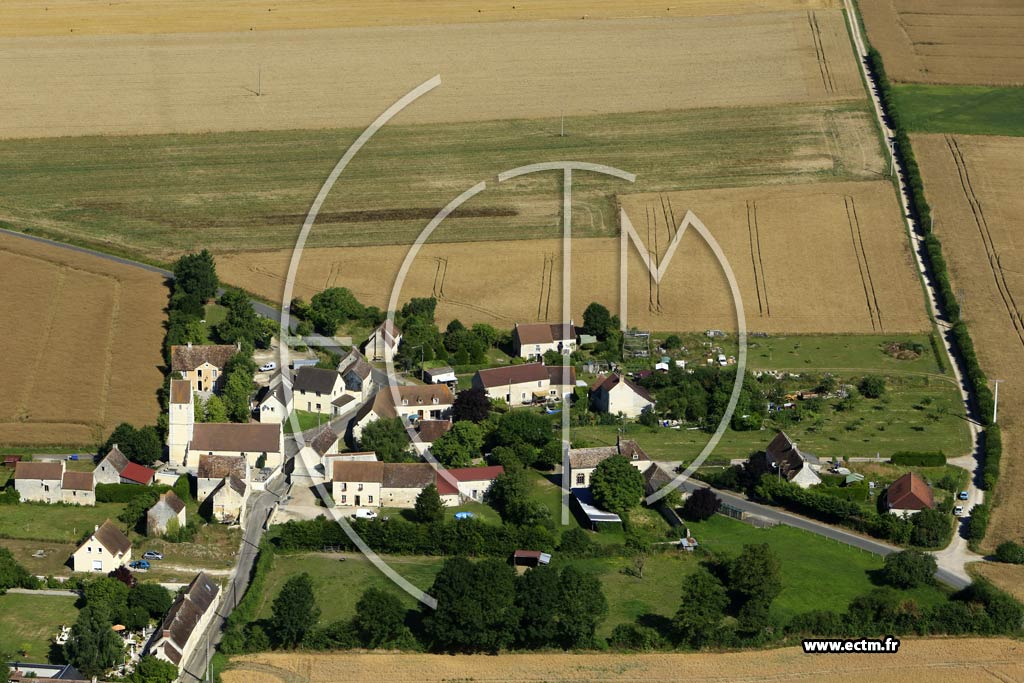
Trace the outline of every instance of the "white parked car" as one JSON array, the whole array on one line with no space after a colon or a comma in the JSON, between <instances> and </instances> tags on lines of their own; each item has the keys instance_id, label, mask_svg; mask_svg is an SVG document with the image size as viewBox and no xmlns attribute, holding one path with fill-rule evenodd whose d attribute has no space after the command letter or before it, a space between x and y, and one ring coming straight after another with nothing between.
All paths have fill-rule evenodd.
<instances>
[{"instance_id":1,"label":"white parked car","mask_svg":"<svg viewBox=\"0 0 1024 683\"><path fill-rule=\"evenodd\" d=\"M268 362L261 366L260 367L260 371L274 371L277 367L276 362Z\"/></svg>"},{"instance_id":2,"label":"white parked car","mask_svg":"<svg viewBox=\"0 0 1024 683\"><path fill-rule=\"evenodd\" d=\"M953 513L955 516L960 517L964 515L965 509L963 505L954 506Z\"/></svg>"},{"instance_id":3,"label":"white parked car","mask_svg":"<svg viewBox=\"0 0 1024 683\"><path fill-rule=\"evenodd\" d=\"M354 517L360 519L374 519L377 517L377 513L372 510L360 508L355 511Z\"/></svg>"}]
</instances>

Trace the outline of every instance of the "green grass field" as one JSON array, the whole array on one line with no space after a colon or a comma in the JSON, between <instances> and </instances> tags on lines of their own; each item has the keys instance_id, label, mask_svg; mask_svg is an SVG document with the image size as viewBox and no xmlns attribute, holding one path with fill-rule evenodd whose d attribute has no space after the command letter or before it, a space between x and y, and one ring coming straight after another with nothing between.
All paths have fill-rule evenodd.
<instances>
[{"instance_id":1,"label":"green grass field","mask_svg":"<svg viewBox=\"0 0 1024 683\"><path fill-rule=\"evenodd\" d=\"M575 235L612 235L617 228L614 193L837 179L876 179L865 170L858 139L871 127L866 101L838 103L580 116L565 119L566 137L558 136L558 119L520 120L387 127L364 149L326 201L307 247L411 243L429 217L463 189L490 178L489 190L466 204L433 235L436 242L559 236L559 174L544 174L496 185L495 174L507 168L557 159L581 159L616 166L639 175L635 185L582 172L574 177ZM0 176L5 177L2 224L18 229L165 263L181 252L208 248L212 251L292 248L310 203L339 157L361 131L345 129L19 140L0 141ZM838 149L823 131L834 127L842 144Z\"/></svg>"},{"instance_id":2,"label":"green grass field","mask_svg":"<svg viewBox=\"0 0 1024 683\"><path fill-rule=\"evenodd\" d=\"M879 557L809 533L787 527L759 529L722 516L716 516L706 522L690 525L691 531L701 544L716 557L736 555L744 544L769 543L780 559L785 588L772 606L773 615L782 620L813 609L843 610L853 598L874 588L869 572L883 566ZM584 560L565 560L554 554L553 565L573 564L599 576L609 605L609 614L599 630L606 637L617 624L631 622L644 615L671 617L680 603L683 578L698 566L698 557L673 550L651 555L644 569L644 578L638 579L623 572L632 562L627 558L604 558ZM350 618L355 612L355 604L366 588L377 587L394 592L410 610L416 607L415 601L374 568L365 557L349 553L345 559L315 554L276 555L258 617L269 617L273 600L288 576L305 571L312 576L321 612L321 623ZM388 563L416 586L428 590L444 559L435 557L387 557ZM937 587L922 587L906 593L924 605L937 604L945 599L945 593Z\"/></svg>"},{"instance_id":3,"label":"green grass field","mask_svg":"<svg viewBox=\"0 0 1024 683\"><path fill-rule=\"evenodd\" d=\"M317 413L299 410L295 410L294 413L298 420L299 430L304 432L317 427L326 423L330 420L330 416ZM284 432L288 434L295 432L294 431L290 417L283 422Z\"/></svg>"},{"instance_id":4,"label":"green grass field","mask_svg":"<svg viewBox=\"0 0 1024 683\"><path fill-rule=\"evenodd\" d=\"M57 635L60 625L72 625L76 619L78 611L75 607L76 597L15 594L0 595L0 655L9 660L21 659L26 661L45 662L50 661L50 648L53 637Z\"/></svg>"},{"instance_id":5,"label":"green grass field","mask_svg":"<svg viewBox=\"0 0 1024 683\"><path fill-rule=\"evenodd\" d=\"M1024 135L1024 117L1020 116L1024 108L1024 87L961 86L908 84L894 86L897 107L905 125L910 132L1019 136Z\"/></svg>"},{"instance_id":6,"label":"green grass field","mask_svg":"<svg viewBox=\"0 0 1024 683\"><path fill-rule=\"evenodd\" d=\"M40 503L23 503L16 505L4 506L0 515L0 538L25 539L65 542L77 542L97 525L101 524L107 519L115 520L125 506L120 503L102 503L92 506L51 505Z\"/></svg>"},{"instance_id":7,"label":"green grass field","mask_svg":"<svg viewBox=\"0 0 1024 683\"><path fill-rule=\"evenodd\" d=\"M944 357L935 354L929 335L894 334L890 335L794 335L759 338L748 337L748 367L752 370L785 370L795 372L824 371L836 372L860 370L878 373L915 373L938 374L946 372ZM921 354L915 359L898 359L884 350L885 345L893 342L907 345L918 344L923 348Z\"/></svg>"}]
</instances>

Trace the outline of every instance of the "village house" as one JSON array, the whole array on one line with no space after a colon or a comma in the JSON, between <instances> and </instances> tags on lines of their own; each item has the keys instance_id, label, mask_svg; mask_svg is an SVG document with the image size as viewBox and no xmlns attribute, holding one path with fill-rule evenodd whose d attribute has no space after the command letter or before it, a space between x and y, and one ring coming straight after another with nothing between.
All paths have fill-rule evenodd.
<instances>
[{"instance_id":1,"label":"village house","mask_svg":"<svg viewBox=\"0 0 1024 683\"><path fill-rule=\"evenodd\" d=\"M337 369L342 376L344 394L355 400L339 404L336 400L334 414L340 415L371 397L377 386L373 378L373 367L357 349L353 348L339 362Z\"/></svg>"},{"instance_id":2,"label":"village house","mask_svg":"<svg viewBox=\"0 0 1024 683\"><path fill-rule=\"evenodd\" d=\"M199 643L210 622L216 614L221 594L219 586L204 572L200 572L182 593L178 595L156 631L147 649L147 653L174 665L181 671Z\"/></svg>"},{"instance_id":3,"label":"village house","mask_svg":"<svg viewBox=\"0 0 1024 683\"><path fill-rule=\"evenodd\" d=\"M293 393L293 404L296 409L308 412L330 415L334 413L334 401L342 396L344 392L344 383L341 374L335 370L308 366L299 368L294 378L292 387Z\"/></svg>"},{"instance_id":4,"label":"village house","mask_svg":"<svg viewBox=\"0 0 1024 683\"><path fill-rule=\"evenodd\" d=\"M423 456L433 443L451 429L453 423L449 420L419 420L416 425L416 431L417 439L413 441L413 447L418 455Z\"/></svg>"},{"instance_id":5,"label":"village house","mask_svg":"<svg viewBox=\"0 0 1024 683\"><path fill-rule=\"evenodd\" d=\"M227 363L240 349L240 345L194 345L190 342L186 346L177 345L171 346L171 371L181 378L189 381L193 391L205 394L218 391L223 386L224 370Z\"/></svg>"},{"instance_id":6,"label":"village house","mask_svg":"<svg viewBox=\"0 0 1024 683\"><path fill-rule=\"evenodd\" d=\"M173 529L176 525L178 529L186 527L186 504L172 491L168 491L160 495L157 501L147 512L146 536L159 536L168 532L169 528Z\"/></svg>"},{"instance_id":7,"label":"village house","mask_svg":"<svg viewBox=\"0 0 1024 683\"><path fill-rule=\"evenodd\" d=\"M261 387L257 392L255 399L257 419L262 423L282 423L291 412L292 403L288 399L284 386L283 375L279 372L272 377L268 385Z\"/></svg>"},{"instance_id":8,"label":"village house","mask_svg":"<svg viewBox=\"0 0 1024 683\"><path fill-rule=\"evenodd\" d=\"M340 437L329 425L325 425L308 444L316 453L318 457L322 460L325 456L339 452L340 448Z\"/></svg>"},{"instance_id":9,"label":"village house","mask_svg":"<svg viewBox=\"0 0 1024 683\"><path fill-rule=\"evenodd\" d=\"M248 498L249 488L244 480L231 473L212 494L211 515L217 521L224 524L240 524L244 517Z\"/></svg>"},{"instance_id":10,"label":"village house","mask_svg":"<svg viewBox=\"0 0 1024 683\"><path fill-rule=\"evenodd\" d=\"M644 412L653 408L656 402L647 390L617 372L604 377L600 377L590 386L590 396L591 404L596 411L608 413L612 415L622 415L628 418L637 418Z\"/></svg>"},{"instance_id":11,"label":"village house","mask_svg":"<svg viewBox=\"0 0 1024 683\"><path fill-rule=\"evenodd\" d=\"M773 439L764 452L753 455L751 459L758 471L762 471L785 479L805 489L821 483L820 477L814 469L819 466L816 458L800 451L796 444L781 430Z\"/></svg>"},{"instance_id":12,"label":"village house","mask_svg":"<svg viewBox=\"0 0 1024 683\"><path fill-rule=\"evenodd\" d=\"M453 506L469 500L481 501L497 476L505 471L501 466L464 468L454 468L445 471L457 481L454 486L428 463L394 463L334 460L331 464L332 480L332 497L337 507L385 507L412 508L421 491L431 484L435 485L445 505Z\"/></svg>"},{"instance_id":13,"label":"village house","mask_svg":"<svg viewBox=\"0 0 1024 683\"><path fill-rule=\"evenodd\" d=\"M61 502L72 505L95 506L96 502L93 474L89 472L65 471L61 481Z\"/></svg>"},{"instance_id":14,"label":"village house","mask_svg":"<svg viewBox=\"0 0 1024 683\"><path fill-rule=\"evenodd\" d=\"M328 454L322 458L323 470L328 484L330 484L333 471L333 466L335 462L378 462L377 453L370 451L352 452Z\"/></svg>"},{"instance_id":15,"label":"village house","mask_svg":"<svg viewBox=\"0 0 1024 683\"><path fill-rule=\"evenodd\" d=\"M74 552L72 556L72 567L74 572L93 572L106 574L130 563L132 546L130 540L109 518L101 525L96 526L94 531Z\"/></svg>"},{"instance_id":16,"label":"village house","mask_svg":"<svg viewBox=\"0 0 1024 683\"><path fill-rule=\"evenodd\" d=\"M609 446L569 449L569 488L575 488L589 489L591 477L599 464L606 459L615 455L621 455L625 457L641 472L645 472L652 463L650 459L636 441L619 437L615 446Z\"/></svg>"},{"instance_id":17,"label":"village house","mask_svg":"<svg viewBox=\"0 0 1024 683\"><path fill-rule=\"evenodd\" d=\"M916 514L925 509L936 508L932 488L916 473L908 472L893 482L886 491L885 503L888 511L905 518Z\"/></svg>"},{"instance_id":18,"label":"village house","mask_svg":"<svg viewBox=\"0 0 1024 683\"><path fill-rule=\"evenodd\" d=\"M391 361L397 351L403 336L401 331L391 320L387 320L382 323L370 334L364 347L364 351L367 358L373 361Z\"/></svg>"},{"instance_id":19,"label":"village house","mask_svg":"<svg viewBox=\"0 0 1024 683\"><path fill-rule=\"evenodd\" d=\"M373 400L364 404L352 419L350 425L354 438L358 439L366 425L379 419L402 418L404 424L414 424L421 420L440 420L449 419L454 398L450 389L445 385L404 385L394 387L398 394L398 400L396 404L391 387L382 387L375 395Z\"/></svg>"},{"instance_id":20,"label":"village house","mask_svg":"<svg viewBox=\"0 0 1024 683\"><path fill-rule=\"evenodd\" d=\"M233 476L243 481L249 481L250 467L248 462L244 457L229 455L218 455L204 454L199 457L197 473L197 486L196 493L197 501L201 504L218 489L227 477Z\"/></svg>"},{"instance_id":21,"label":"village house","mask_svg":"<svg viewBox=\"0 0 1024 683\"><path fill-rule=\"evenodd\" d=\"M516 324L512 331L513 343L513 355L526 359L539 359L549 351L556 351L563 354L567 354L576 350L577 340L575 328L571 320L569 323L544 323Z\"/></svg>"},{"instance_id":22,"label":"village house","mask_svg":"<svg viewBox=\"0 0 1024 683\"><path fill-rule=\"evenodd\" d=\"M168 433L167 440L169 465L173 468L184 467L189 447L192 440L195 420L194 394L190 380L175 380L170 380Z\"/></svg>"},{"instance_id":23,"label":"village house","mask_svg":"<svg viewBox=\"0 0 1024 683\"><path fill-rule=\"evenodd\" d=\"M480 370L473 377L472 384L473 388L482 388L492 400L503 400L512 407L545 402L549 400L562 400L574 392L576 380L575 368L571 366L546 366L541 363L532 363Z\"/></svg>"},{"instance_id":24,"label":"village house","mask_svg":"<svg viewBox=\"0 0 1024 683\"><path fill-rule=\"evenodd\" d=\"M456 506L465 501L483 502L485 496L498 476L504 473L504 466L485 466L479 467L453 468L438 472L436 478L436 485L443 502L448 506ZM448 473L456 482L454 486L443 474Z\"/></svg>"},{"instance_id":25,"label":"village house","mask_svg":"<svg viewBox=\"0 0 1024 683\"><path fill-rule=\"evenodd\" d=\"M94 476L96 484L126 484L149 485L153 483L157 472L150 468L129 461L119 449L116 443L111 449L94 470Z\"/></svg>"},{"instance_id":26,"label":"village house","mask_svg":"<svg viewBox=\"0 0 1024 683\"><path fill-rule=\"evenodd\" d=\"M18 492L20 502L32 502L55 503L62 502L62 482L65 466L64 461L58 462L17 462L14 476L15 488Z\"/></svg>"},{"instance_id":27,"label":"village house","mask_svg":"<svg viewBox=\"0 0 1024 683\"><path fill-rule=\"evenodd\" d=\"M198 463L198 458L202 455L220 455L244 457L251 468L267 467L274 470L282 464L284 448L282 425L278 424L244 423L201 423L194 426L193 438L189 450L188 461Z\"/></svg>"}]
</instances>

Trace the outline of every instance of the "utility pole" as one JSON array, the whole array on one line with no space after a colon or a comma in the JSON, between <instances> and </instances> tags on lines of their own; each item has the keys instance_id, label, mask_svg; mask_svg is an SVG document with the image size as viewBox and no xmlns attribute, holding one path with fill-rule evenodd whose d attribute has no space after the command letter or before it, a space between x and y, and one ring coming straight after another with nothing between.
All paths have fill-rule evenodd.
<instances>
[{"instance_id":1,"label":"utility pole","mask_svg":"<svg viewBox=\"0 0 1024 683\"><path fill-rule=\"evenodd\" d=\"M261 85L261 65L262 64L258 65L257 82L257 96L261 96L262 92Z\"/></svg>"},{"instance_id":2,"label":"utility pole","mask_svg":"<svg viewBox=\"0 0 1024 683\"><path fill-rule=\"evenodd\" d=\"M998 412L998 402L999 384L1005 380L1000 379L992 380L994 384L994 399L993 418L992 420L993 424L997 424Z\"/></svg>"}]
</instances>

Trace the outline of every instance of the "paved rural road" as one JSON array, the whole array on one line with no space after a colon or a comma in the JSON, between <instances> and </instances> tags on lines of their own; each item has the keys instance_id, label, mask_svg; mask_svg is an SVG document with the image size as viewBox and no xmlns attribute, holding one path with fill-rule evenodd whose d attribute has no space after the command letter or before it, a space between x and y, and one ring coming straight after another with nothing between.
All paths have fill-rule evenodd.
<instances>
[{"instance_id":1,"label":"paved rural road","mask_svg":"<svg viewBox=\"0 0 1024 683\"><path fill-rule=\"evenodd\" d=\"M68 590L40 589L8 588L5 592L13 594L39 595L50 596L77 597L81 597L81 592Z\"/></svg>"},{"instance_id":2,"label":"paved rural road","mask_svg":"<svg viewBox=\"0 0 1024 683\"><path fill-rule=\"evenodd\" d=\"M896 160L893 151L895 144L895 132L890 126L881 101L879 85L868 68L866 43L851 0L844 0L847 20L859 59L860 67L869 91L877 121L888 142L890 158L895 169L899 186L899 196L907 229L912 239L917 266L927 291L929 306L936 323L961 394L971 439L971 450L965 458L952 459L950 463L968 470L969 477L967 509L984 502L984 493L978 485L981 429L975 412L970 387L965 380L965 373L960 363L948 318L940 306L937 285L931 272L925 265L924 235L912 217L910 206L910 191L904 169ZM969 516L961 519L949 546L935 555L940 571L956 577L961 581L969 583L972 579L966 570L966 564L983 560L983 556L970 552L965 534L969 527Z\"/></svg>"},{"instance_id":3,"label":"paved rural road","mask_svg":"<svg viewBox=\"0 0 1024 683\"><path fill-rule=\"evenodd\" d=\"M224 596L217 614L198 641L196 648L184 667L179 680L185 683L204 680L209 660L221 638L224 623L245 593L261 539L265 531L264 527L273 507L279 500L286 486L284 476L278 476L269 487L267 491L256 492L250 500L238 560L223 594Z\"/></svg>"},{"instance_id":4,"label":"paved rural road","mask_svg":"<svg viewBox=\"0 0 1024 683\"><path fill-rule=\"evenodd\" d=\"M713 488L702 482L690 479L683 483L681 489L691 492L700 488L711 488L724 503L739 510L775 521L782 524L807 531L883 557L903 549L884 542L864 536L821 522L804 517L773 507L756 503L733 493ZM956 589L964 588L971 583L970 578L961 576L940 566L936 574L936 579Z\"/></svg>"}]
</instances>

